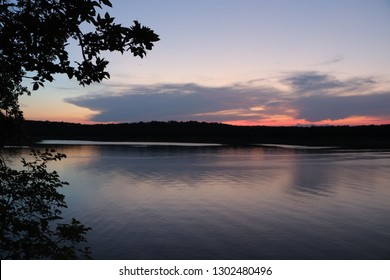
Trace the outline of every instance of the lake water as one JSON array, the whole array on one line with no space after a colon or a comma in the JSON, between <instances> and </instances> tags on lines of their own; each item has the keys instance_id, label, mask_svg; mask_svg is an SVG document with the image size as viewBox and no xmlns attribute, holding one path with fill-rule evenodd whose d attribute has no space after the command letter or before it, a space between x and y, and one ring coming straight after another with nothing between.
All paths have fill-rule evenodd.
<instances>
[{"instance_id":1,"label":"lake water","mask_svg":"<svg viewBox=\"0 0 390 280\"><path fill-rule=\"evenodd\" d=\"M148 143L130 143L120 144L67 142L73 145L54 145L58 151L67 154L67 159L51 165L70 185L63 189L69 208L63 213L67 217L75 217L94 230L88 232L88 242L94 259L390 259L390 151L367 151L311 149L292 147L239 147L196 145L152 145ZM56 142L48 142L50 147Z\"/></svg>"}]
</instances>

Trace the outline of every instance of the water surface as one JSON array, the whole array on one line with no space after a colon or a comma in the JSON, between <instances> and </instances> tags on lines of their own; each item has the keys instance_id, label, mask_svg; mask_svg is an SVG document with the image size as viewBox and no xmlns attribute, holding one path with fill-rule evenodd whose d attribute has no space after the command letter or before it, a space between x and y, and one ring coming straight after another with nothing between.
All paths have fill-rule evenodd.
<instances>
[{"instance_id":1,"label":"water surface","mask_svg":"<svg viewBox=\"0 0 390 280\"><path fill-rule=\"evenodd\" d=\"M74 145L55 145L56 149L67 154L68 158L51 166L71 185L64 189L69 207L64 213L67 217L75 217L94 229L87 236L95 259L390 259L390 151L364 151L317 149L304 149L300 147L236 147L197 145L154 145L147 143L112 145L96 145L92 143L70 143Z\"/></svg>"}]
</instances>

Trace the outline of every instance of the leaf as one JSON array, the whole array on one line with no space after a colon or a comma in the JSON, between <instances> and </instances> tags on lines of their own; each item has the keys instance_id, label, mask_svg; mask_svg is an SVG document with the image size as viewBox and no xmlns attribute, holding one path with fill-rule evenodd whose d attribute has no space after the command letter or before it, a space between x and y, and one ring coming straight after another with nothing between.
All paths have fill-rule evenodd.
<instances>
[{"instance_id":1,"label":"leaf","mask_svg":"<svg viewBox=\"0 0 390 280\"><path fill-rule=\"evenodd\" d=\"M74 69L72 67L68 67L66 70L66 74L68 75L69 79L72 79L74 75Z\"/></svg>"},{"instance_id":2,"label":"leaf","mask_svg":"<svg viewBox=\"0 0 390 280\"><path fill-rule=\"evenodd\" d=\"M110 1L108 0L101 0L100 2L109 7L112 7L112 5Z\"/></svg>"},{"instance_id":3,"label":"leaf","mask_svg":"<svg viewBox=\"0 0 390 280\"><path fill-rule=\"evenodd\" d=\"M39 89L39 86L38 82L35 82L33 86L33 90L35 91Z\"/></svg>"}]
</instances>

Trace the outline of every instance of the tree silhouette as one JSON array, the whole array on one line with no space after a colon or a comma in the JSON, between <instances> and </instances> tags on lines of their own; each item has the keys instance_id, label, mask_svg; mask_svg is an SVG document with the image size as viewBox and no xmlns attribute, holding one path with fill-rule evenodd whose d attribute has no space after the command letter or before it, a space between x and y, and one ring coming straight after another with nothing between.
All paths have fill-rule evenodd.
<instances>
[{"instance_id":1,"label":"tree silhouette","mask_svg":"<svg viewBox=\"0 0 390 280\"><path fill-rule=\"evenodd\" d=\"M0 0L0 84L1 88L0 111L3 117L20 117L20 112L18 104L18 96L30 93L29 89L21 84L23 80L30 79L32 84L32 89L36 90L47 81L52 82L55 74L66 74L70 79L75 78L82 86L97 82L110 77L109 73L105 71L108 61L101 57L101 52L106 51L123 53L129 51L135 56L143 58L147 50L151 50L155 43L160 38L149 28L141 25L138 21L134 21L132 26L126 27L116 23L107 11L103 16L98 11L105 7L112 7L110 0L100 0L96 1L88 0L69 1L63 0ZM70 58L67 49L70 40L76 41L80 49L82 60L73 62Z\"/></svg>"},{"instance_id":2,"label":"tree silhouette","mask_svg":"<svg viewBox=\"0 0 390 280\"><path fill-rule=\"evenodd\" d=\"M109 0L0 0L0 217L1 221L0 248L2 258L72 258L88 256L88 250L80 250L76 245L85 240L85 234L89 229L74 219L69 223L57 223L61 218L61 208L66 207L63 195L56 191L67 183L60 181L57 172L48 172L46 168L49 161L62 159L64 155L50 151L42 152L34 151L32 155L36 158L31 162L22 159L24 170L11 169L4 158L2 148L6 145L15 145L22 136L23 114L19 105L19 96L30 95L32 90L37 90L47 82L53 82L55 75L64 74L71 79L76 79L82 87L111 77L106 69L109 62L100 55L103 51L118 52L129 52L142 59L160 38L153 30L135 21L128 27L118 24L108 12L101 12L113 6ZM76 42L79 47L81 60L75 60L69 55L67 48L71 42ZM30 81L30 86L25 85Z\"/></svg>"},{"instance_id":3,"label":"tree silhouette","mask_svg":"<svg viewBox=\"0 0 390 280\"><path fill-rule=\"evenodd\" d=\"M73 218L70 223L61 223L61 209L67 207L64 200L65 196L56 190L68 184L61 181L56 171L47 172L47 162L60 160L66 156L53 150L44 152L32 151L33 160L29 161L22 159L23 170L13 170L2 163L0 175L0 214L1 218L0 227L0 255L2 259L65 259L88 258L90 254L88 247L79 248L79 244L85 241L85 233L90 229L81 224L78 220Z\"/></svg>"}]
</instances>

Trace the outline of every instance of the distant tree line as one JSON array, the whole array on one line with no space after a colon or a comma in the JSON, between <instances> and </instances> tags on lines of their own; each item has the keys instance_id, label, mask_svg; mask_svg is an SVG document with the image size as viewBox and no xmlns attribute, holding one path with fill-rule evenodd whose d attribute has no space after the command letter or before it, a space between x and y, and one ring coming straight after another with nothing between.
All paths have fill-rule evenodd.
<instances>
[{"instance_id":1,"label":"distant tree line","mask_svg":"<svg viewBox=\"0 0 390 280\"><path fill-rule=\"evenodd\" d=\"M183 142L217 143L237 145L260 144L285 144L321 146L334 146L360 148L390 148L390 125L346 126L275 127L263 126L236 126L218 123L211 123L191 121L183 122L174 121L164 122L154 121L150 122L107 124L95 124L91 125L60 122L36 121L25 121L25 139L31 142L47 139L78 140L119 141L160 141Z\"/></svg>"}]
</instances>

